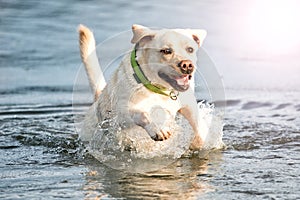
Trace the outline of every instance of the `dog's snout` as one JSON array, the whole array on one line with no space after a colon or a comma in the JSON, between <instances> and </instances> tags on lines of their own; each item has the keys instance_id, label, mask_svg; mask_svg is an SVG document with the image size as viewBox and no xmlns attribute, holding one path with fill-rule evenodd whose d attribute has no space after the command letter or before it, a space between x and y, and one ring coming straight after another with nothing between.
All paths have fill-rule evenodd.
<instances>
[{"instance_id":1,"label":"dog's snout","mask_svg":"<svg viewBox=\"0 0 300 200\"><path fill-rule=\"evenodd\" d=\"M182 61L178 63L178 66L183 74L191 74L194 70L194 66L192 62L193 61L187 60L182 60Z\"/></svg>"}]
</instances>

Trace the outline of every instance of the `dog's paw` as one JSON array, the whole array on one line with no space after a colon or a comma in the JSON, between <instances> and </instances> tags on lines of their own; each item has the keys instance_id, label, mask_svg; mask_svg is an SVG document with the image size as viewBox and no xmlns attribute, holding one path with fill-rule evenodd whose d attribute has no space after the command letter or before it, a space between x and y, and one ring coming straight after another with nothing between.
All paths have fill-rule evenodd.
<instances>
[{"instance_id":1,"label":"dog's paw","mask_svg":"<svg viewBox=\"0 0 300 200\"><path fill-rule=\"evenodd\" d=\"M201 138L199 133L197 133L194 138L190 146L190 150L200 150L203 146L204 143L202 139Z\"/></svg>"},{"instance_id":2,"label":"dog's paw","mask_svg":"<svg viewBox=\"0 0 300 200\"><path fill-rule=\"evenodd\" d=\"M167 139L172 135L170 130L166 129L160 129L152 139L154 139L156 141L162 141Z\"/></svg>"},{"instance_id":3,"label":"dog's paw","mask_svg":"<svg viewBox=\"0 0 300 200\"><path fill-rule=\"evenodd\" d=\"M172 134L169 128L163 127L164 128L159 128L159 127L152 123L148 124L148 125L144 127L148 133L151 138L156 141L162 141L168 139Z\"/></svg>"}]
</instances>

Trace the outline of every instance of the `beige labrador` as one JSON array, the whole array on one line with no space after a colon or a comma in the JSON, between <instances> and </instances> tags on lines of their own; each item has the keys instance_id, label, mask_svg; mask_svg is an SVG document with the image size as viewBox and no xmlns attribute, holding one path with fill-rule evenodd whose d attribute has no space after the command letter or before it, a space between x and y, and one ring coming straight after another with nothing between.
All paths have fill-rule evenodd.
<instances>
[{"instance_id":1,"label":"beige labrador","mask_svg":"<svg viewBox=\"0 0 300 200\"><path fill-rule=\"evenodd\" d=\"M177 113L182 114L188 121L194 131L194 139L190 147L192 149L199 149L202 147L204 138L201 138L201 134L198 128L197 110L189 105L189 101L196 101L193 94L194 88L194 74L196 70L196 52L201 45L206 35L206 30L182 29L171 29L153 30L140 25L132 25L133 37L131 42L136 45L130 54L125 55L120 65L107 84L104 79L98 61L95 51L95 42L93 34L86 26L79 25L79 35L81 56L85 66L89 81L95 95L95 102L90 110L97 115L87 115L87 126L108 118L113 114L116 118L117 123L124 128L128 127L139 126L143 128L153 140L165 140L172 136L172 126L175 122L175 117ZM91 137L91 132L80 135L83 140L89 140Z\"/></svg>"}]
</instances>

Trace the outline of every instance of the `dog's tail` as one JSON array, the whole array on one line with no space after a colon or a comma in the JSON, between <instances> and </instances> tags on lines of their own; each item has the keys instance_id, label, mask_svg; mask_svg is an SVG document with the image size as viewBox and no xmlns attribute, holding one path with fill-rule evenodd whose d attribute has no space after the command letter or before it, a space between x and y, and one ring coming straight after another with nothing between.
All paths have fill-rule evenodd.
<instances>
[{"instance_id":1,"label":"dog's tail","mask_svg":"<svg viewBox=\"0 0 300 200\"><path fill-rule=\"evenodd\" d=\"M104 76L101 70L97 56L94 36L91 30L83 25L81 23L78 28L79 36L79 41L81 57L85 67L89 82L91 88L95 96L95 102L106 85L106 80L105 82Z\"/></svg>"}]
</instances>

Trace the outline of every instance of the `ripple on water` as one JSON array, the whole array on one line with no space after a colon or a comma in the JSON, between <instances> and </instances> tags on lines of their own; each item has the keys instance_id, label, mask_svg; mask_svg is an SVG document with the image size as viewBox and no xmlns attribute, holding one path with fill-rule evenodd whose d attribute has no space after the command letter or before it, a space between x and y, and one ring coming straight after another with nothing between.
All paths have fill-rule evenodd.
<instances>
[{"instance_id":1,"label":"ripple on water","mask_svg":"<svg viewBox=\"0 0 300 200\"><path fill-rule=\"evenodd\" d=\"M235 149L240 151L260 149L261 148L265 149L266 148L273 149L280 148L280 149L284 148L288 149L291 147L296 148L297 145L294 144L300 144L300 138L299 134L300 132L291 128L287 128L285 124L277 124L270 122L243 122L245 123L225 125L224 128L224 132L231 135L230 141L227 141L226 133L224 139L227 145L232 145Z\"/></svg>"},{"instance_id":2,"label":"ripple on water","mask_svg":"<svg viewBox=\"0 0 300 200\"><path fill-rule=\"evenodd\" d=\"M248 102L244 104L243 103L242 109L247 110L259 108L266 107L271 107L273 104L269 102L261 102L255 101L251 101L249 102Z\"/></svg>"},{"instance_id":3,"label":"ripple on water","mask_svg":"<svg viewBox=\"0 0 300 200\"><path fill-rule=\"evenodd\" d=\"M292 105L291 103L283 103L278 105L274 108L272 109L277 110L283 109Z\"/></svg>"},{"instance_id":4,"label":"ripple on water","mask_svg":"<svg viewBox=\"0 0 300 200\"><path fill-rule=\"evenodd\" d=\"M73 155L80 151L81 145L77 135L74 131L73 120L74 122L73 112L71 104L66 105L32 105L0 106L3 108L0 112L1 128L1 134L3 141L0 147L0 149L10 149L22 147L23 145L28 146L41 146L47 148L51 151L56 151L60 153L67 153ZM10 145L4 145L7 141Z\"/></svg>"}]
</instances>

